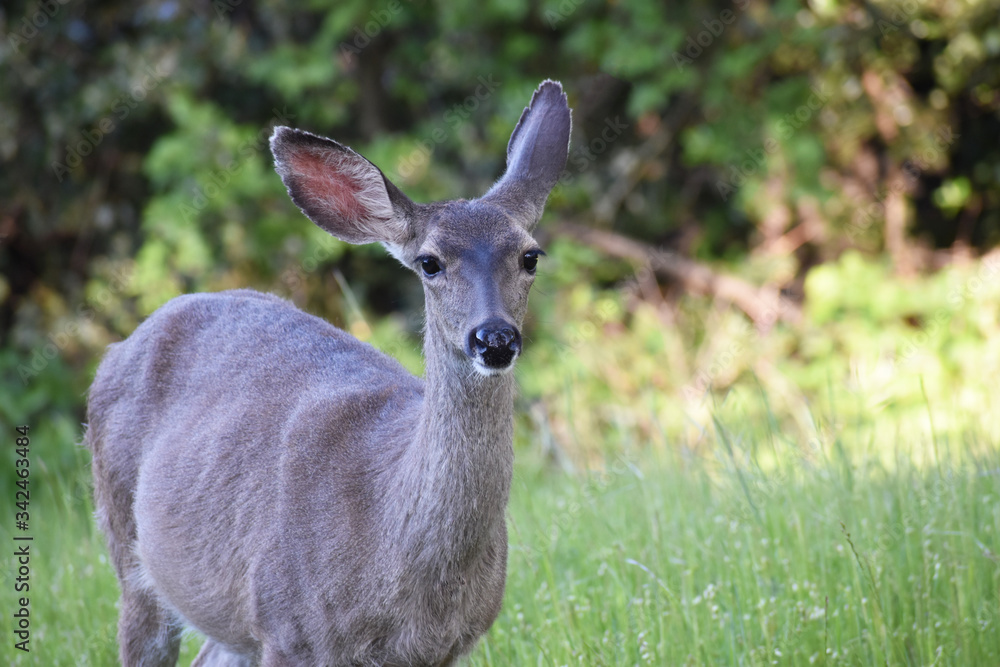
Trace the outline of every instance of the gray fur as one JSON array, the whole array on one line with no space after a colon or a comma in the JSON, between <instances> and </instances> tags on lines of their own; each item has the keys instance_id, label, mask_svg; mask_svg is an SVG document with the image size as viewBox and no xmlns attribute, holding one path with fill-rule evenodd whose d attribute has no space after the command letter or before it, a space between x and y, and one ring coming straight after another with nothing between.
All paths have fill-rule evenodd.
<instances>
[{"instance_id":1,"label":"gray fur","mask_svg":"<svg viewBox=\"0 0 1000 667\"><path fill-rule=\"evenodd\" d=\"M421 259L432 254L444 270L424 280L427 319L425 334L426 379L413 378L397 361L276 297L246 290L182 296L162 306L124 342L109 347L89 394L86 442L92 452L96 506L122 590L118 637L123 665L175 665L182 626L190 625L209 637L194 664L222 666L447 665L471 650L499 614L505 579L507 540L505 514L512 474L513 366L532 276L522 262L545 199L519 200L518 194L554 184L566 162L570 114L559 83L543 82L515 130L506 175L482 200L413 204L370 163L337 142L287 128L277 128L271 140L277 169L295 202L322 228L350 242L383 241L398 259L422 276ZM492 358L475 345L486 340Z\"/></svg>"}]
</instances>

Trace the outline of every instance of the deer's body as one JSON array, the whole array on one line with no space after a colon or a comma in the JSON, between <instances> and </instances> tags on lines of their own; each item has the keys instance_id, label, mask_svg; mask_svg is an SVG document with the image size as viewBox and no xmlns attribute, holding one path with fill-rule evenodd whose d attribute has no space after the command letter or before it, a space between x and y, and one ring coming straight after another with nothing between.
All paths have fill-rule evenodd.
<instances>
[{"instance_id":1,"label":"deer's body","mask_svg":"<svg viewBox=\"0 0 1000 667\"><path fill-rule=\"evenodd\" d=\"M506 554L504 512L511 472L510 423L495 425L497 432L424 439L388 416L409 415L418 424L425 400L425 385L388 356L277 298L248 291L180 297L156 313L124 343L112 347L105 363L109 369L93 387L92 414L102 416L92 432L100 474L120 482L109 489L117 500L134 493L138 554L125 545L115 561L135 559L140 581L169 582L164 594L182 618L211 638L251 657L256 650L252 636L272 636L286 648L315 643L317 655L335 656L332 664L418 664L426 656L460 655L492 623L501 605ZM466 398L493 411L512 399L511 377L498 384L467 388ZM420 495L448 495L439 517L420 513ZM260 363L234 365L238 346L249 346ZM464 442L472 446L458 459L446 450ZM136 417L161 414L160 421L137 424ZM212 345L219 355L207 359L196 353ZM134 445L136 427L143 428L141 453ZM128 394L139 376L146 391ZM302 664L326 664L312 656ZM297 627L296 618L308 619L309 625ZM234 447L217 447L220 437Z\"/></svg>"},{"instance_id":2,"label":"deer's body","mask_svg":"<svg viewBox=\"0 0 1000 667\"><path fill-rule=\"evenodd\" d=\"M110 347L90 391L86 441L92 452L98 514L122 588L119 637L124 665L173 665L176 660L181 626L189 624L208 636L196 665L445 665L468 652L499 614L504 588L507 544L505 514L512 471L513 378L509 371L520 349L520 327L537 255L529 233L565 160L570 116L557 83L542 85L512 136L507 175L481 200L418 205L406 199L367 161L334 142L281 127L272 140L279 170L294 200L319 225L350 242L383 241L402 262L423 272L427 297L426 379L413 378L397 361L278 298L246 290L179 297L158 310L124 342ZM537 138L555 122L554 139Z\"/></svg>"}]
</instances>

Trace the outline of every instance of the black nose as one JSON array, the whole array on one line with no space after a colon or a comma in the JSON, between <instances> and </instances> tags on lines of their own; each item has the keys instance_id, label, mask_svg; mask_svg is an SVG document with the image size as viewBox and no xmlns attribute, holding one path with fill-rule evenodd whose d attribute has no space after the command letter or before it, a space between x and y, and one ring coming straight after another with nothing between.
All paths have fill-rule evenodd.
<instances>
[{"instance_id":1,"label":"black nose","mask_svg":"<svg viewBox=\"0 0 1000 667\"><path fill-rule=\"evenodd\" d=\"M474 355L479 356L486 365L491 368L501 369L507 367L521 348L521 336L515 327L501 320L494 320L486 323L470 333L470 349Z\"/></svg>"}]
</instances>

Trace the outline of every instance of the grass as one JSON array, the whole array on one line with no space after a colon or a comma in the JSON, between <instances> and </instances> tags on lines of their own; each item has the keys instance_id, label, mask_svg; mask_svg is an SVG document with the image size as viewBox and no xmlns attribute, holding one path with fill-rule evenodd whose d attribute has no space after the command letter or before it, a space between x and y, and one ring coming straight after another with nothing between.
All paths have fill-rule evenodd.
<instances>
[{"instance_id":1,"label":"grass","mask_svg":"<svg viewBox=\"0 0 1000 667\"><path fill-rule=\"evenodd\" d=\"M694 450L672 447L676 455L662 461L626 436L609 435L611 455L600 473L554 473L529 446L522 446L512 494L508 583L503 613L468 661L472 665L1000 665L1000 454L996 448L972 437L963 442L936 441L907 447L860 431L817 452L788 443L766 426L754 436L717 423L711 443ZM63 446L61 473L45 465L47 443L33 441L32 521L35 527L31 567L32 653L15 652L9 628L14 599L10 558L3 569L0 606L6 625L0 661L7 665L115 665L116 582L92 519L86 452ZM12 494L0 498L0 540L11 545ZM185 639L181 664L189 664L201 641L193 635ZM926 464L916 449L938 451Z\"/></svg>"},{"instance_id":2,"label":"grass","mask_svg":"<svg viewBox=\"0 0 1000 667\"><path fill-rule=\"evenodd\" d=\"M610 474L581 480L522 479L516 489L511 513L512 539L505 611L471 661L473 665L756 665L779 664L1000 665L998 534L1000 530L997 457L987 458L935 469L819 466L789 463L766 474L758 468L715 470L716 465L697 460L681 468L655 469L620 465Z\"/></svg>"}]
</instances>

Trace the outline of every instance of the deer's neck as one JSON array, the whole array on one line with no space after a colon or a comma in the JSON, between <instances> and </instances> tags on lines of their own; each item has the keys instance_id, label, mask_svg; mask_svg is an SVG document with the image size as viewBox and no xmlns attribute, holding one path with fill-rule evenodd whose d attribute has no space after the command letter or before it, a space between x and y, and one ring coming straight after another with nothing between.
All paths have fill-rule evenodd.
<instances>
[{"instance_id":1,"label":"deer's neck","mask_svg":"<svg viewBox=\"0 0 1000 667\"><path fill-rule=\"evenodd\" d=\"M449 562L461 564L491 545L504 525L513 465L513 412L514 380L511 374L486 377L473 370L467 362L448 348L441 337L429 330L425 337L426 383L424 400L416 441L409 451L404 497L408 498L408 518L404 533L412 557L445 555Z\"/></svg>"}]
</instances>

